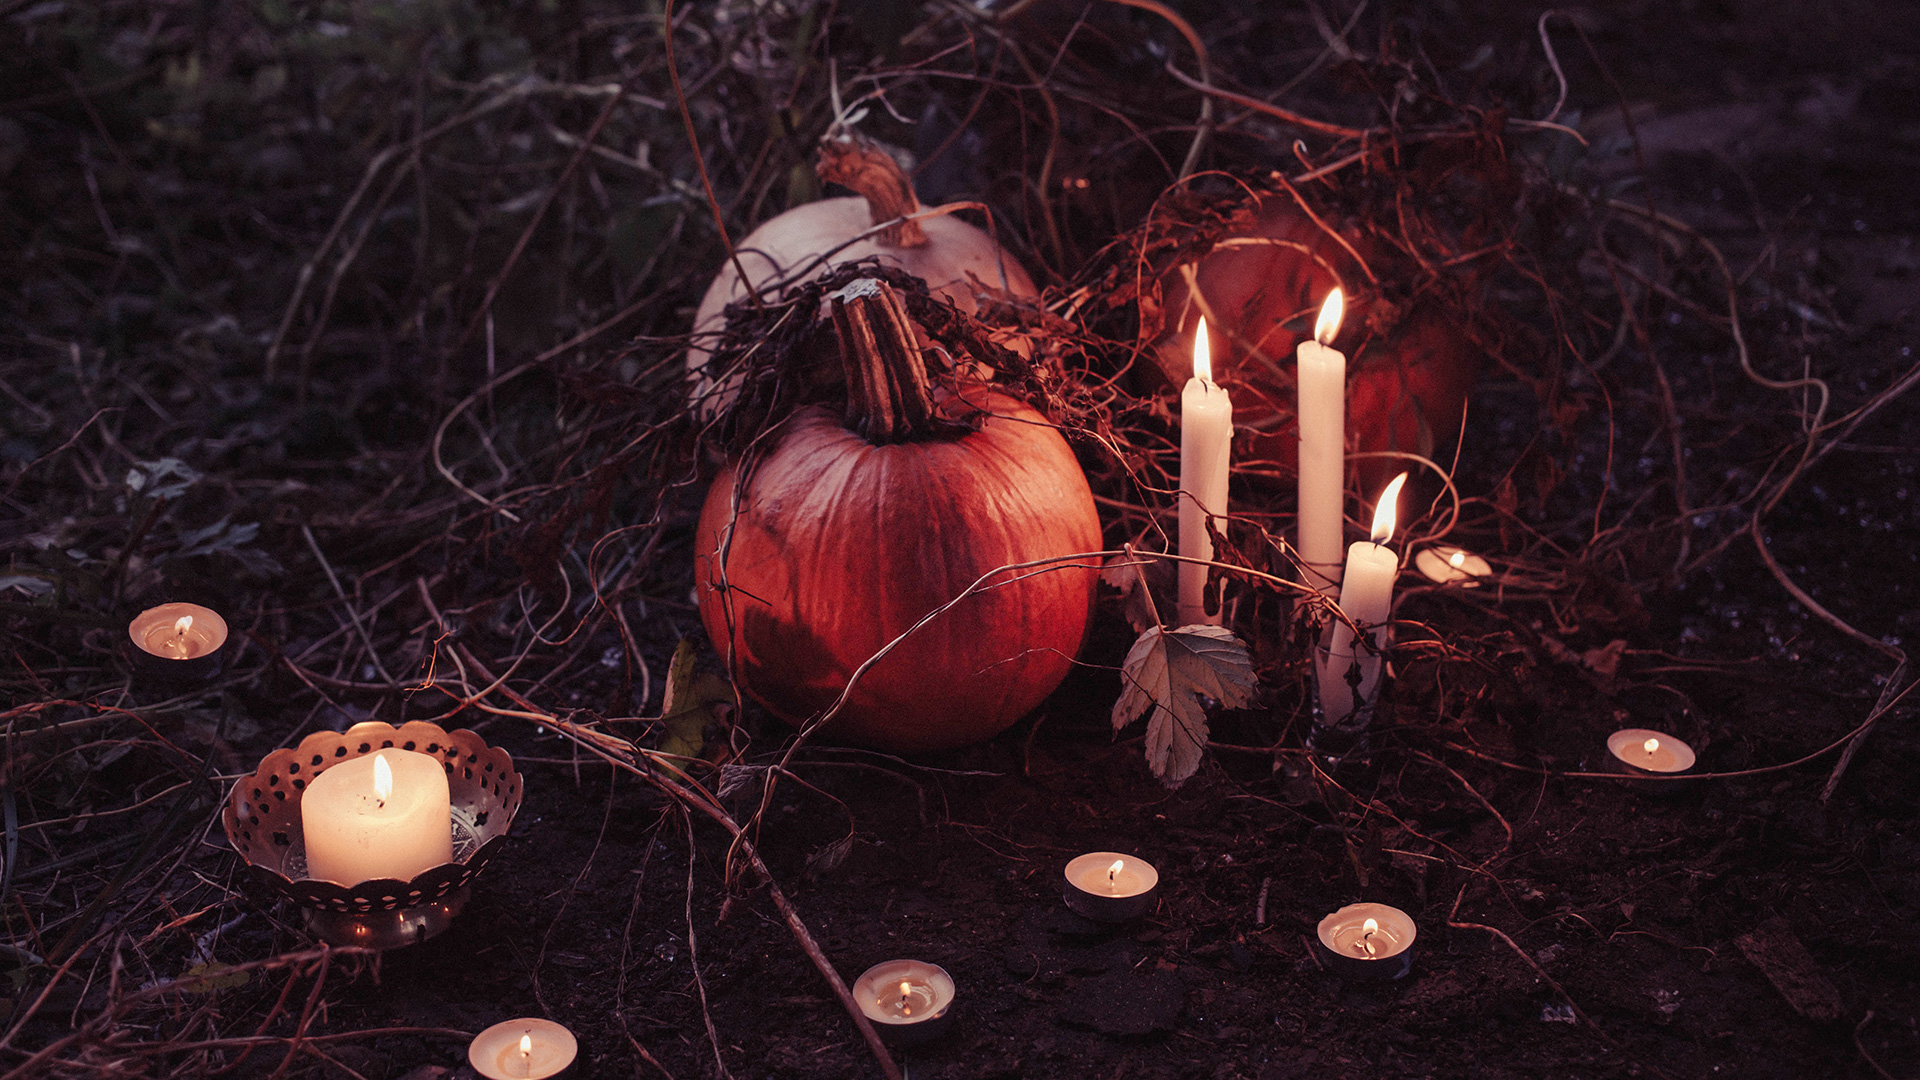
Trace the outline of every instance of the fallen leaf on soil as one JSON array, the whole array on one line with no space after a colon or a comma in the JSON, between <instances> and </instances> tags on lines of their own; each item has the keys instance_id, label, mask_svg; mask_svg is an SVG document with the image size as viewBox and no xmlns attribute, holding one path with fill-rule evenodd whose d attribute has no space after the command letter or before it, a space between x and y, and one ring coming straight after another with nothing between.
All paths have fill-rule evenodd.
<instances>
[{"instance_id":1,"label":"fallen leaf on soil","mask_svg":"<svg viewBox=\"0 0 1920 1080\"><path fill-rule=\"evenodd\" d=\"M732 692L724 680L710 673L694 675L694 650L690 640L684 639L679 643L670 666L663 701L662 723L665 731L658 748L665 753L697 758L704 744L704 727L711 719L711 705L732 702Z\"/></svg>"},{"instance_id":2,"label":"fallen leaf on soil","mask_svg":"<svg viewBox=\"0 0 1920 1080\"><path fill-rule=\"evenodd\" d=\"M1742 953L1760 970L1795 1011L1816 1022L1830 1022L1838 1019L1845 1010L1838 991L1822 972L1806 948L1793 933L1785 917L1776 916L1756 926L1754 930L1735 939Z\"/></svg>"},{"instance_id":3,"label":"fallen leaf on soil","mask_svg":"<svg viewBox=\"0 0 1920 1080\"><path fill-rule=\"evenodd\" d=\"M1151 772L1169 787L1178 787L1198 769L1209 731L1202 694L1229 708L1250 705L1256 678L1244 643L1222 627L1196 625L1167 630L1156 625L1145 630L1130 650L1122 667L1123 690L1112 711L1112 723L1117 732L1150 707L1145 755Z\"/></svg>"}]
</instances>

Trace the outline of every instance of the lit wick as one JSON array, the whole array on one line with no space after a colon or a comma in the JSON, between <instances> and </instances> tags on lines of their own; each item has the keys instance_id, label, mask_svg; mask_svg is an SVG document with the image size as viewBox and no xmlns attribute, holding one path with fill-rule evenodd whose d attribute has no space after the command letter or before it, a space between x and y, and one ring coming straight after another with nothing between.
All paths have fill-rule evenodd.
<instances>
[{"instance_id":1,"label":"lit wick","mask_svg":"<svg viewBox=\"0 0 1920 1080\"><path fill-rule=\"evenodd\" d=\"M532 1048L532 1042L530 1032L523 1034L519 1042L519 1047L522 1058L524 1075L531 1076L532 1068L530 1059Z\"/></svg>"},{"instance_id":2,"label":"lit wick","mask_svg":"<svg viewBox=\"0 0 1920 1080\"><path fill-rule=\"evenodd\" d=\"M1448 561L1450 566L1456 569L1461 568L1464 564L1466 557L1466 553L1462 550L1456 550L1450 557Z\"/></svg>"},{"instance_id":3,"label":"lit wick","mask_svg":"<svg viewBox=\"0 0 1920 1080\"><path fill-rule=\"evenodd\" d=\"M1124 860L1117 860L1108 868L1109 886L1110 892L1118 894L1117 874L1123 870L1124 866Z\"/></svg>"},{"instance_id":4,"label":"lit wick","mask_svg":"<svg viewBox=\"0 0 1920 1080\"><path fill-rule=\"evenodd\" d=\"M1650 756L1656 753L1659 748L1659 742L1657 738L1648 738L1643 745L1644 751Z\"/></svg>"},{"instance_id":5,"label":"lit wick","mask_svg":"<svg viewBox=\"0 0 1920 1080\"><path fill-rule=\"evenodd\" d=\"M1376 948L1370 939L1379 929L1377 920L1373 918L1367 918L1363 924L1363 936L1356 944L1357 948L1362 950L1369 956L1376 956Z\"/></svg>"},{"instance_id":6,"label":"lit wick","mask_svg":"<svg viewBox=\"0 0 1920 1080\"><path fill-rule=\"evenodd\" d=\"M374 793L378 806L383 809L387 798L391 795L393 786L393 774L383 754L375 754L373 783ZM523 1036L523 1048L530 1052L531 1043L530 1036Z\"/></svg>"},{"instance_id":7,"label":"lit wick","mask_svg":"<svg viewBox=\"0 0 1920 1080\"><path fill-rule=\"evenodd\" d=\"M909 1016L913 1013L910 1004L911 991L910 982L903 980L899 986L901 996L900 1007L903 1016Z\"/></svg>"}]
</instances>

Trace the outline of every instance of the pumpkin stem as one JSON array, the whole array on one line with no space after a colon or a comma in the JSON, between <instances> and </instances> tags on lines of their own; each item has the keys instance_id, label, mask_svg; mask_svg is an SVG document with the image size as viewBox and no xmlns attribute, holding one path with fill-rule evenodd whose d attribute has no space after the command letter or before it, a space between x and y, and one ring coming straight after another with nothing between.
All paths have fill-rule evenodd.
<instances>
[{"instance_id":1,"label":"pumpkin stem","mask_svg":"<svg viewBox=\"0 0 1920 1080\"><path fill-rule=\"evenodd\" d=\"M827 297L848 385L847 426L875 444L911 441L931 435L940 427L933 405L926 368L904 305L896 291L884 281L862 277Z\"/></svg>"},{"instance_id":2,"label":"pumpkin stem","mask_svg":"<svg viewBox=\"0 0 1920 1080\"><path fill-rule=\"evenodd\" d=\"M867 200L872 225L895 222L874 236L881 245L892 247L921 247L929 241L919 223L909 219L921 209L909 179L891 155L870 140L854 135L823 139L815 166L816 173L821 180L850 188Z\"/></svg>"}]
</instances>

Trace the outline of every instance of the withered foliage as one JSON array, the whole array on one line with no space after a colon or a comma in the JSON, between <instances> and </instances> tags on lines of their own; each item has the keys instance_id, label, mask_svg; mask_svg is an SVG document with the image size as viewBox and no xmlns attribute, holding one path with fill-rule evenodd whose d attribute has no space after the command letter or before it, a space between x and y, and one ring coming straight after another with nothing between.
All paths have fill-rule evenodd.
<instances>
[{"instance_id":1,"label":"withered foliage","mask_svg":"<svg viewBox=\"0 0 1920 1080\"><path fill-rule=\"evenodd\" d=\"M462 1031L396 1023L341 1000L339 971L379 971L374 957L311 948L290 911L250 898L214 824L226 785L273 747L369 718L480 725L550 763L596 753L663 780L651 807L689 807L736 827L727 883L746 871L785 731L715 704L699 755L653 755L667 656L699 626L688 602L692 523L713 455L735 454L796 406L840 393L820 297L860 275L888 276L949 363L984 362L1067 432L1101 499L1110 545L1165 550L1179 452L1172 384L1159 361L1170 281L1285 202L1302 208L1333 249L1365 250L1366 341L1385 341L1421 317L1446 325L1492 362L1459 441L1431 446L1408 544L1448 537L1496 558L1499 587L1416 597L1397 633L1402 681L1382 730L1405 752L1518 756L1514 726L1541 711L1540 671L1572 672L1602 696L1660 680L1673 643L1649 640L1653 606L1737 556L1803 605L1787 639L1823 620L1890 669L1873 717L1908 687L1903 652L1801 590L1809 543L1784 567L1768 545L1768 519L1813 467L1915 383L1904 363L1842 364L1848 329L1823 263L1782 259L1784 236L1646 195L1631 115L1600 71L1532 46L1579 39L1564 27L1487 56L1474 32L1352 5L1337 27L1314 5L1196 5L1193 27L1156 3L568 3L0 2L0 482L6 717L0 1078L308 1072L452 1058ZM1036 305L1001 300L968 317L886 270L860 264L732 312L713 363L746 376L734 406L710 423L687 406L687 322L711 274L752 224L823 193L810 165L820 136L845 125L906 150L927 203L966 200L1045 286ZM1291 518L1287 463L1253 453L1241 458L1221 561L1238 579L1230 623L1255 649L1264 691L1248 722L1265 749L1297 756L1306 709L1302 615L1264 574L1286 575ZM179 597L212 603L235 629L225 673L211 685L170 689L128 675L123 628L140 605ZM626 1024L624 967L594 1038L652 1057ZM1685 738L1707 734L1698 711L1674 707ZM1320 787L1348 822L1377 819ZM709 1018L702 1055L727 1056Z\"/></svg>"}]
</instances>

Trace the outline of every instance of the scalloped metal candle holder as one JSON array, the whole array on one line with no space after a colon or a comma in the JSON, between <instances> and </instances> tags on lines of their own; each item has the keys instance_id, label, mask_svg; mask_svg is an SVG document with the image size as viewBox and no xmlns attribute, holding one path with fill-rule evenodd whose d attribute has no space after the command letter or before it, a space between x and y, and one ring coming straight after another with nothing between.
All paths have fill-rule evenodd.
<instances>
[{"instance_id":1,"label":"scalloped metal candle holder","mask_svg":"<svg viewBox=\"0 0 1920 1080\"><path fill-rule=\"evenodd\" d=\"M321 732L305 737L297 747L270 752L253 775L236 782L222 814L228 840L258 878L271 890L304 908L309 929L329 944L391 949L425 940L443 931L467 901L470 883L498 850L522 801L522 780L506 750L492 747L470 729L449 732L432 723L414 720L399 727L369 720L340 733ZM376 878L350 887L308 878L300 802L310 780L332 766L390 747L439 757L449 774L453 862L426 870L408 882Z\"/></svg>"}]
</instances>

